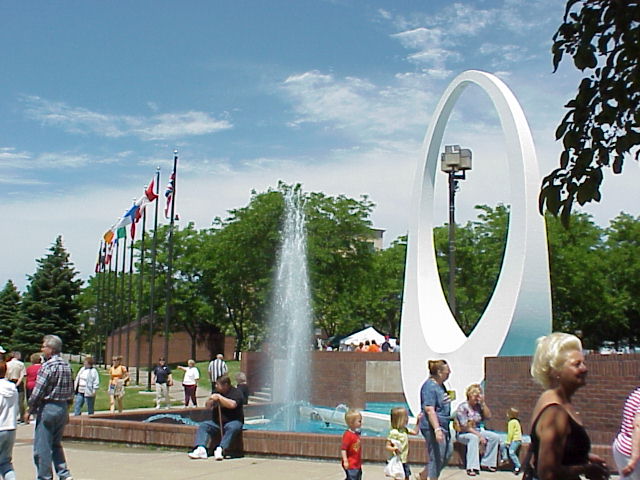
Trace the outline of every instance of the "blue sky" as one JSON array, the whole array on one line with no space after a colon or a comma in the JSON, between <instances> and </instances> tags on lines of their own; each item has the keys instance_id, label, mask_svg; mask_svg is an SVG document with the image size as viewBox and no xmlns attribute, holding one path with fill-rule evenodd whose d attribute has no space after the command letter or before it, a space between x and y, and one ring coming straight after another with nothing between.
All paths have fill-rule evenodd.
<instances>
[{"instance_id":1,"label":"blue sky","mask_svg":"<svg viewBox=\"0 0 640 480\"><path fill-rule=\"evenodd\" d=\"M376 227L387 229L386 242L406 233L413 181L431 114L446 85L465 69L491 71L507 83L521 103L531 126L542 174L556 166L559 148L553 136L566 102L574 92L580 75L567 64L553 75L550 54L551 38L562 18L563 2L556 0L426 1L260 0L227 2L189 1L82 2L2 2L0 12L5 21L0 34L3 73L0 77L0 195L5 227L1 240L1 285L11 278L20 288L59 233L83 279L91 274L101 234L123 213L160 165L163 189L168 176L174 147L180 151L176 204L182 221L195 221L198 228L206 228L214 217L247 203L252 189L262 191L282 180L302 183L306 190L355 196L367 194L377 205L373 218ZM504 145L495 112L482 92L471 87L457 103L444 143L460 143L474 151L474 168L458 194L459 222L473 217L474 204L509 202ZM623 210L638 216L640 168L628 161L624 176L606 176L603 202L587 209L601 225ZM444 175L437 186L437 214L445 221Z\"/></svg>"}]
</instances>

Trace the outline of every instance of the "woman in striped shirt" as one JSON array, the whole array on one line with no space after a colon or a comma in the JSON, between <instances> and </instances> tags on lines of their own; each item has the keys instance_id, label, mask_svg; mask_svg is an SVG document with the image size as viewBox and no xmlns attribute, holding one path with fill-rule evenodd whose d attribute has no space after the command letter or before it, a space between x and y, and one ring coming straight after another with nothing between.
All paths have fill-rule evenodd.
<instances>
[{"instance_id":1,"label":"woman in striped shirt","mask_svg":"<svg viewBox=\"0 0 640 480\"><path fill-rule=\"evenodd\" d=\"M640 468L636 468L640 455L640 386L628 396L623 409L622 421L619 432L614 441L613 446L613 456L619 472L622 476L628 477L634 480L640 480Z\"/></svg>"}]
</instances>

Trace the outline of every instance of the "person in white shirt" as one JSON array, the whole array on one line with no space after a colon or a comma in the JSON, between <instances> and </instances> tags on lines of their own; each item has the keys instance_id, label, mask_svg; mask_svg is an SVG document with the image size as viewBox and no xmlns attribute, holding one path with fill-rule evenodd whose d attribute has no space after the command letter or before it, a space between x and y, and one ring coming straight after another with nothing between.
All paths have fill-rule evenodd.
<instances>
[{"instance_id":1,"label":"person in white shirt","mask_svg":"<svg viewBox=\"0 0 640 480\"><path fill-rule=\"evenodd\" d=\"M18 350L11 352L11 359L7 362L6 367L7 369L6 378L13 382L16 386L19 396L19 409L20 413L19 422L20 424L26 407L25 385L26 381L26 369L24 364L21 360L21 354Z\"/></svg>"},{"instance_id":2,"label":"person in white shirt","mask_svg":"<svg viewBox=\"0 0 640 480\"><path fill-rule=\"evenodd\" d=\"M18 401L19 395L15 384L5 378L7 368L6 363L0 361L0 476L6 480L15 480L16 478L12 463L12 453L15 439L17 424L17 418L19 410Z\"/></svg>"},{"instance_id":3,"label":"person in white shirt","mask_svg":"<svg viewBox=\"0 0 640 480\"><path fill-rule=\"evenodd\" d=\"M97 371L94 367L94 359L90 356L86 356L84 362L84 366L79 370L74 382L74 416L80 416L82 408L86 402L89 415L93 415L96 393L99 387L99 375Z\"/></svg>"},{"instance_id":4,"label":"person in white shirt","mask_svg":"<svg viewBox=\"0 0 640 480\"><path fill-rule=\"evenodd\" d=\"M189 359L187 363L188 367L180 366L177 367L185 372L182 383L185 395L185 407L189 407L189 399L192 402L194 407L197 407L197 403L196 394L197 386L200 376L198 369L195 366L195 362L193 359Z\"/></svg>"}]
</instances>

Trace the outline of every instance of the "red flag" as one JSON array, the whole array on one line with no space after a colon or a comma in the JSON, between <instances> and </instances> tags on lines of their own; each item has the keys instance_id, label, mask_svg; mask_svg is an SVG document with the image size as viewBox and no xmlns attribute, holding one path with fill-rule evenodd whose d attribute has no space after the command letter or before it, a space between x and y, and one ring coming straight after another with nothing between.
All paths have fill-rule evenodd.
<instances>
[{"instance_id":1,"label":"red flag","mask_svg":"<svg viewBox=\"0 0 640 480\"><path fill-rule=\"evenodd\" d=\"M145 191L145 194L149 202L152 202L158 198L158 196L155 192L154 184L155 178L154 179L153 178Z\"/></svg>"}]
</instances>

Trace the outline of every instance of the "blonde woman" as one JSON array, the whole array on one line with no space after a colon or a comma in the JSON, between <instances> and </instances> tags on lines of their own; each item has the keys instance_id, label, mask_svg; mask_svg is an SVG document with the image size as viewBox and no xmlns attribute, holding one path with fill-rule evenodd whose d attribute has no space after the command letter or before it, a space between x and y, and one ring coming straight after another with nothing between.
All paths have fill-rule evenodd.
<instances>
[{"instance_id":1,"label":"blonde woman","mask_svg":"<svg viewBox=\"0 0 640 480\"><path fill-rule=\"evenodd\" d=\"M110 412L114 413L116 406L119 412L123 412L123 398L125 394L125 385L129 380L129 374L126 367L122 363L122 356L114 356L112 359L112 365L109 369L110 380L108 390L110 401Z\"/></svg>"},{"instance_id":2,"label":"blonde woman","mask_svg":"<svg viewBox=\"0 0 640 480\"><path fill-rule=\"evenodd\" d=\"M577 480L583 475L591 480L604 480L610 475L603 459L590 452L591 442L583 424L583 419L571 402L574 393L580 388L586 385L587 370L580 340L573 335L557 332L538 339L537 346L531 368L532 377L546 389L539 398L533 412L531 424L531 442L534 476L540 480Z\"/></svg>"},{"instance_id":3,"label":"blonde woman","mask_svg":"<svg viewBox=\"0 0 640 480\"><path fill-rule=\"evenodd\" d=\"M466 445L466 470L468 476L477 476L481 469L491 472L497 471L497 457L500 440L500 436L494 432L484 429L483 423L491 417L491 411L485 402L482 390L479 384L471 384L466 390L467 401L460 404L456 411L456 419L460 430L457 435L457 440ZM480 449L481 445L485 451L480 460Z\"/></svg>"}]
</instances>

